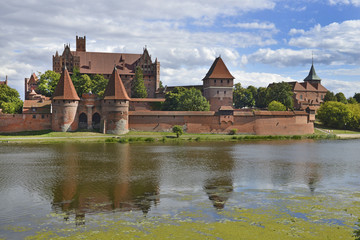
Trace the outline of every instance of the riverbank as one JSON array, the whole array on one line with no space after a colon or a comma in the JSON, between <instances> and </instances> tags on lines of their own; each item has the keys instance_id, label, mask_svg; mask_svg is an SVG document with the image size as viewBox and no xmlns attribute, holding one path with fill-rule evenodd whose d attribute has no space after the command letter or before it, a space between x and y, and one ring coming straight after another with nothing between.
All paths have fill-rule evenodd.
<instances>
[{"instance_id":1,"label":"riverbank","mask_svg":"<svg viewBox=\"0 0 360 240\"><path fill-rule=\"evenodd\" d=\"M144 142L164 142L201 141L232 141L277 140L290 140L313 139L335 139L338 137L333 134L326 134L320 131L316 131L314 134L308 135L291 135L287 136L283 135L278 136L270 135L245 135L239 134L235 135L219 134L188 134L186 133L177 138L175 134L170 132L142 132L130 131L129 133L122 135L118 135L104 134L96 132L62 132L40 131L36 131L32 132L24 132L8 134L0 134L0 142L5 143L50 143L73 142L103 142L112 143L117 142L121 143Z\"/></svg>"}]
</instances>

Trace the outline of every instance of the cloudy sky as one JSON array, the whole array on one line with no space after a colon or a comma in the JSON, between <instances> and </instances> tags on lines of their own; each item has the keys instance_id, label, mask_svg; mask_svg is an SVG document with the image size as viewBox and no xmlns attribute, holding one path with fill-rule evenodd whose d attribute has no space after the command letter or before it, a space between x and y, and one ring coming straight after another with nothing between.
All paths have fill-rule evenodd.
<instances>
[{"instance_id":1,"label":"cloudy sky","mask_svg":"<svg viewBox=\"0 0 360 240\"><path fill-rule=\"evenodd\" d=\"M287 81L301 81L306 77L311 66L313 53L315 68L325 87L332 91L344 92L347 98L360 91L360 0L221 0L162 0L134 1L114 0L105 1L37 0L13 0L0 2L0 79L4 80L7 74L10 86L17 89L23 98L24 92L24 77L30 77L32 72L43 72L52 68L52 56L57 50L62 53L65 43L69 43L74 50L76 35L87 37L87 51L141 53L146 45L153 59L157 57L161 64L161 81L167 86L199 84L216 57L220 55L237 81L244 85L265 86L272 82Z\"/></svg>"}]
</instances>

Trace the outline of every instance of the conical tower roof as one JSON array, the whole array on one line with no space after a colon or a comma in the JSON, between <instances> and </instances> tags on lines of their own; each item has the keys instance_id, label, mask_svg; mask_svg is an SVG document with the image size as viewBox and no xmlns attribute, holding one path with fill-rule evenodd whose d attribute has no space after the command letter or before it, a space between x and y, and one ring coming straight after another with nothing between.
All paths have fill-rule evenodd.
<instances>
[{"instance_id":1,"label":"conical tower roof","mask_svg":"<svg viewBox=\"0 0 360 240\"><path fill-rule=\"evenodd\" d=\"M57 100L80 100L80 98L78 96L72 81L70 77L69 73L66 67L62 71L60 79L57 85L53 94L52 99Z\"/></svg>"},{"instance_id":2,"label":"conical tower roof","mask_svg":"<svg viewBox=\"0 0 360 240\"><path fill-rule=\"evenodd\" d=\"M118 72L115 66L114 69L110 78L104 94L104 99L122 100L126 100L130 101L130 99L126 91Z\"/></svg>"},{"instance_id":3,"label":"conical tower roof","mask_svg":"<svg viewBox=\"0 0 360 240\"><path fill-rule=\"evenodd\" d=\"M210 78L214 79L234 79L234 78L230 73L220 56L217 58L216 58L211 67L206 75L203 80L206 79Z\"/></svg>"},{"instance_id":4,"label":"conical tower roof","mask_svg":"<svg viewBox=\"0 0 360 240\"><path fill-rule=\"evenodd\" d=\"M305 81L321 81L321 78L317 76L316 71L315 73L315 69L313 65L312 63L312 65L308 75L304 80Z\"/></svg>"}]
</instances>

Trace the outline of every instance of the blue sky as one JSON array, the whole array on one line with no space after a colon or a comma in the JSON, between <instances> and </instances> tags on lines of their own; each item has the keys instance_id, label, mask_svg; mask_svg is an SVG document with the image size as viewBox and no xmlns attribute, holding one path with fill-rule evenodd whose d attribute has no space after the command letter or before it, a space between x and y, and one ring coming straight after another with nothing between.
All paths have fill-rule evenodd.
<instances>
[{"instance_id":1,"label":"blue sky","mask_svg":"<svg viewBox=\"0 0 360 240\"><path fill-rule=\"evenodd\" d=\"M87 36L87 51L141 53L146 45L153 60L157 57L161 64L161 81L168 86L179 85L202 84L201 80L205 75L215 58L220 55L237 81L244 86L253 85L257 87L266 86L270 83L284 81L302 81L307 75L310 68L313 54L315 68L325 87L334 92L344 92L347 98L360 91L360 0L287 1L283 0L181 0L122 1L94 1L51 0L45 1L29 0L0 2L0 79L3 80L7 74L10 86L16 88L23 97L24 89L24 77L30 77L32 72L43 72L52 68L52 55L57 51L62 54L64 43L70 43L73 50L75 46L75 35Z\"/></svg>"}]
</instances>

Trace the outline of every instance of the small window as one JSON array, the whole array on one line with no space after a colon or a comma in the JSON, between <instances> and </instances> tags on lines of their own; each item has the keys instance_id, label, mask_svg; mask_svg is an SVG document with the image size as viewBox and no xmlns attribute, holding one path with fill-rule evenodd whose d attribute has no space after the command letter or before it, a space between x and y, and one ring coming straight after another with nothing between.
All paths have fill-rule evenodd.
<instances>
[{"instance_id":1,"label":"small window","mask_svg":"<svg viewBox=\"0 0 360 240\"><path fill-rule=\"evenodd\" d=\"M216 79L215 78L214 83L216 83Z\"/></svg>"},{"instance_id":2,"label":"small window","mask_svg":"<svg viewBox=\"0 0 360 240\"><path fill-rule=\"evenodd\" d=\"M32 109L33 112L36 112L36 108L34 106Z\"/></svg>"},{"instance_id":3,"label":"small window","mask_svg":"<svg viewBox=\"0 0 360 240\"><path fill-rule=\"evenodd\" d=\"M300 97L301 101L303 98L303 96L301 94Z\"/></svg>"},{"instance_id":4,"label":"small window","mask_svg":"<svg viewBox=\"0 0 360 240\"><path fill-rule=\"evenodd\" d=\"M223 83L223 80L221 80L221 83Z\"/></svg>"},{"instance_id":5,"label":"small window","mask_svg":"<svg viewBox=\"0 0 360 240\"><path fill-rule=\"evenodd\" d=\"M226 94L226 91L224 91L224 94Z\"/></svg>"},{"instance_id":6,"label":"small window","mask_svg":"<svg viewBox=\"0 0 360 240\"><path fill-rule=\"evenodd\" d=\"M217 91L217 94L219 94L219 91Z\"/></svg>"},{"instance_id":7,"label":"small window","mask_svg":"<svg viewBox=\"0 0 360 240\"><path fill-rule=\"evenodd\" d=\"M35 119L36 119L36 115L33 115L32 118Z\"/></svg>"},{"instance_id":8,"label":"small window","mask_svg":"<svg viewBox=\"0 0 360 240\"><path fill-rule=\"evenodd\" d=\"M46 117L43 115L40 117L43 119Z\"/></svg>"},{"instance_id":9,"label":"small window","mask_svg":"<svg viewBox=\"0 0 360 240\"><path fill-rule=\"evenodd\" d=\"M230 80L227 80L228 85L230 82Z\"/></svg>"}]
</instances>

